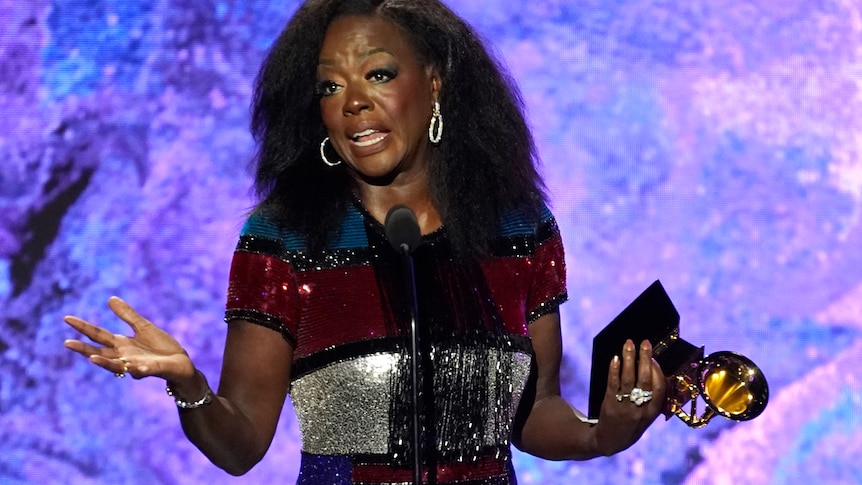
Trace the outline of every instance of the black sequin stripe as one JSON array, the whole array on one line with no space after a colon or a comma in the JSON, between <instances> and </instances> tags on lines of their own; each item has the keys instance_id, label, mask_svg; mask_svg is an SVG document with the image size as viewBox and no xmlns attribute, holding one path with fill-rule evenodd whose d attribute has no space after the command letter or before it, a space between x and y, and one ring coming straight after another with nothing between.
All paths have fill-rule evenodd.
<instances>
[{"instance_id":1,"label":"black sequin stripe","mask_svg":"<svg viewBox=\"0 0 862 485\"><path fill-rule=\"evenodd\" d=\"M366 266L370 265L371 255L370 247L358 247L356 248L350 248L328 249L321 253L316 254L312 254L304 250L290 252L290 262L296 271L305 271L338 268L344 268L362 266Z\"/></svg>"},{"instance_id":2,"label":"black sequin stripe","mask_svg":"<svg viewBox=\"0 0 862 485\"><path fill-rule=\"evenodd\" d=\"M530 338L527 336L507 334L496 334L485 331L464 331L458 332L452 335L444 335L437 333L432 334L433 343L440 348L449 348L453 342L464 346L488 349L500 349L504 351L514 351L526 353L532 353L532 344Z\"/></svg>"},{"instance_id":3,"label":"black sequin stripe","mask_svg":"<svg viewBox=\"0 0 862 485\"><path fill-rule=\"evenodd\" d=\"M508 446L484 446L477 459L484 459L496 457L495 459L501 462L505 471L506 475L499 475L490 477L459 480L452 482L447 482L433 481L438 485L514 485L517 483L509 480L515 478L515 471L512 466L511 453ZM350 456L354 467L371 466L392 466L393 461L391 455L379 455L358 454ZM357 485L382 485L378 482L353 482ZM458 465L460 463L450 460L442 460L446 464ZM438 456L436 461L441 461L441 457ZM473 460L468 460L463 463L469 463Z\"/></svg>"},{"instance_id":4,"label":"black sequin stripe","mask_svg":"<svg viewBox=\"0 0 862 485\"><path fill-rule=\"evenodd\" d=\"M534 237L525 235L519 235L517 236L500 237L493 243L492 252L493 255L499 257L520 258L533 256L536 246Z\"/></svg>"},{"instance_id":5,"label":"black sequin stripe","mask_svg":"<svg viewBox=\"0 0 862 485\"><path fill-rule=\"evenodd\" d=\"M318 254L311 254L306 249L288 250L279 240L256 236L245 235L240 237L236 250L251 253L273 256L288 262L297 271L304 271L368 265L370 260L370 250L366 247L330 249Z\"/></svg>"},{"instance_id":6,"label":"black sequin stripe","mask_svg":"<svg viewBox=\"0 0 862 485\"><path fill-rule=\"evenodd\" d=\"M361 356L387 352L397 352L405 347L406 343L405 339L398 337L384 337L341 344L333 348L326 349L296 360L292 369L292 378L297 379L316 370L338 362L343 362Z\"/></svg>"},{"instance_id":7,"label":"black sequin stripe","mask_svg":"<svg viewBox=\"0 0 862 485\"><path fill-rule=\"evenodd\" d=\"M335 347L326 349L295 361L292 370L292 375L295 379L319 369L335 363L342 362L362 356L386 352L396 353L405 349L407 344L406 339L401 337L386 337L382 338L365 340L342 344ZM454 336L450 338L441 338L435 335L434 340L437 344L454 340L458 340L465 343L470 342L488 348L498 348L513 352L532 353L532 344L529 337L517 335L507 335L503 336L488 334L478 334L470 336Z\"/></svg>"},{"instance_id":8,"label":"black sequin stripe","mask_svg":"<svg viewBox=\"0 0 862 485\"><path fill-rule=\"evenodd\" d=\"M236 249L238 251L260 254L270 255L278 258L286 259L286 250L283 245L279 240L263 237L251 235L242 235L239 239Z\"/></svg>"},{"instance_id":9,"label":"black sequin stripe","mask_svg":"<svg viewBox=\"0 0 862 485\"><path fill-rule=\"evenodd\" d=\"M272 315L260 311L247 309L230 309L225 311L225 315L224 320L229 323L233 320L245 320L262 326L278 332L292 347L296 347L296 338L283 326L278 318Z\"/></svg>"},{"instance_id":10,"label":"black sequin stripe","mask_svg":"<svg viewBox=\"0 0 862 485\"><path fill-rule=\"evenodd\" d=\"M350 455L353 466L392 466L392 463L396 461L391 454L380 454L359 453ZM508 445L487 445L481 450L477 456L477 460L497 457L501 461L506 461L510 456L510 449ZM442 460L442 461L456 463L456 460ZM440 455L441 454L438 450L435 454ZM456 449L453 453L459 453ZM441 461L439 455L437 461Z\"/></svg>"},{"instance_id":11,"label":"black sequin stripe","mask_svg":"<svg viewBox=\"0 0 862 485\"><path fill-rule=\"evenodd\" d=\"M435 481L435 485L516 485L516 482L510 480L508 476L500 476L496 477L468 480L458 480L454 482L441 482ZM350 482L354 485L386 485L392 482L386 482L382 484L378 482Z\"/></svg>"},{"instance_id":12,"label":"black sequin stripe","mask_svg":"<svg viewBox=\"0 0 862 485\"><path fill-rule=\"evenodd\" d=\"M485 445L475 456L475 460L472 458L458 462L458 456L463 454L463 450L451 450L447 452L435 451L434 461L445 464L453 464L468 463L488 459L494 459L501 462L506 462L511 460L511 452L508 444L501 444L499 445ZM393 464L400 461L391 454L378 454L358 453L350 455L353 466L398 466ZM470 482L457 482L460 483L468 483Z\"/></svg>"},{"instance_id":13,"label":"black sequin stripe","mask_svg":"<svg viewBox=\"0 0 862 485\"><path fill-rule=\"evenodd\" d=\"M502 257L533 257L536 247L544 243L552 238L560 232L555 219L551 218L543 222L538 226L534 235L501 236L493 244L492 252L495 256Z\"/></svg>"},{"instance_id":14,"label":"black sequin stripe","mask_svg":"<svg viewBox=\"0 0 862 485\"><path fill-rule=\"evenodd\" d=\"M556 220L552 217L539 225L536 231L536 244L540 245L553 237L560 232Z\"/></svg>"},{"instance_id":15,"label":"black sequin stripe","mask_svg":"<svg viewBox=\"0 0 862 485\"><path fill-rule=\"evenodd\" d=\"M559 306L564 302L568 300L568 294L565 292L542 303L535 309L528 313L528 323L532 323L541 317L554 312L558 310Z\"/></svg>"}]
</instances>

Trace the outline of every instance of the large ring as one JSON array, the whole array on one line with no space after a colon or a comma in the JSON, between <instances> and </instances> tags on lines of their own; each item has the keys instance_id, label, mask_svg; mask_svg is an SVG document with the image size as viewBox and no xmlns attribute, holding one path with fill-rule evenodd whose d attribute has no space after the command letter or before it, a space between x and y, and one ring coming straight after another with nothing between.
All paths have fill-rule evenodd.
<instances>
[{"instance_id":1,"label":"large ring","mask_svg":"<svg viewBox=\"0 0 862 485\"><path fill-rule=\"evenodd\" d=\"M630 398L630 394L626 393L624 394L616 394L615 396L618 402L623 402L621 401L625 398Z\"/></svg>"},{"instance_id":2,"label":"large ring","mask_svg":"<svg viewBox=\"0 0 862 485\"><path fill-rule=\"evenodd\" d=\"M125 374L129 371L128 362L125 357L119 357L119 361L123 362L123 368L122 372L118 372L114 374L117 378L121 378L125 377Z\"/></svg>"},{"instance_id":3,"label":"large ring","mask_svg":"<svg viewBox=\"0 0 862 485\"><path fill-rule=\"evenodd\" d=\"M636 406L640 406L652 399L652 391L644 390L638 387L634 387L631 392L629 397L630 401L636 405Z\"/></svg>"}]
</instances>

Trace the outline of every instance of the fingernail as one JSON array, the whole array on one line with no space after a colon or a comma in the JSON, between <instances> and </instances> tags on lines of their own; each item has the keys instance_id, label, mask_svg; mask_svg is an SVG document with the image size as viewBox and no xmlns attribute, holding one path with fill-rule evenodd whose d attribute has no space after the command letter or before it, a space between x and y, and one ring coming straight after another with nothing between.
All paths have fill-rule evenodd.
<instances>
[{"instance_id":1,"label":"fingernail","mask_svg":"<svg viewBox=\"0 0 862 485\"><path fill-rule=\"evenodd\" d=\"M620 359L618 355L614 355L612 361L613 365L619 365L619 363Z\"/></svg>"}]
</instances>

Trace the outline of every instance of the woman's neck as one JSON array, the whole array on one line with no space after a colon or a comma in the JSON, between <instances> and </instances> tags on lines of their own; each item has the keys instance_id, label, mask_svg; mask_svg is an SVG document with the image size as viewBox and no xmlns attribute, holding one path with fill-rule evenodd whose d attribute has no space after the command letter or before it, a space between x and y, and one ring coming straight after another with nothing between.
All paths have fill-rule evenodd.
<instances>
[{"instance_id":1,"label":"woman's neck","mask_svg":"<svg viewBox=\"0 0 862 485\"><path fill-rule=\"evenodd\" d=\"M440 215L432 200L426 179L424 180L414 180L406 182L400 181L385 185L373 185L357 181L356 193L363 205L370 215L383 224L389 210L394 206L399 204L404 205L413 210L416 215L421 234L428 234L438 229L443 224Z\"/></svg>"}]
</instances>

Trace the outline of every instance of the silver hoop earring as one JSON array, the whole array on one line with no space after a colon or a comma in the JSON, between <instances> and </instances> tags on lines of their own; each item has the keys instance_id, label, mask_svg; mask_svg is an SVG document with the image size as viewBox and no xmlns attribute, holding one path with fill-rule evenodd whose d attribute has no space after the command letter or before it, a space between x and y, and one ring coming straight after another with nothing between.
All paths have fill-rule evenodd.
<instances>
[{"instance_id":1,"label":"silver hoop earring","mask_svg":"<svg viewBox=\"0 0 862 485\"><path fill-rule=\"evenodd\" d=\"M438 144L441 140L443 132L443 118L440 109L440 103L435 101L433 109L432 116L428 132L429 140L434 144Z\"/></svg>"},{"instance_id":2,"label":"silver hoop earring","mask_svg":"<svg viewBox=\"0 0 862 485\"><path fill-rule=\"evenodd\" d=\"M343 162L340 159L336 162L330 162L327 158L325 154L325 145L331 138L327 137L321 142L319 152L320 150L320 156L323 162L329 166L334 167L339 165Z\"/></svg>"}]
</instances>

